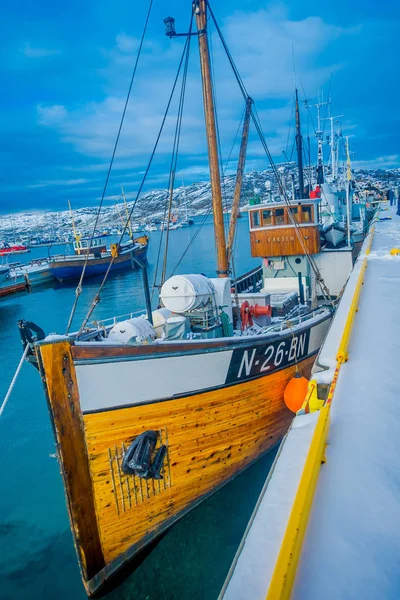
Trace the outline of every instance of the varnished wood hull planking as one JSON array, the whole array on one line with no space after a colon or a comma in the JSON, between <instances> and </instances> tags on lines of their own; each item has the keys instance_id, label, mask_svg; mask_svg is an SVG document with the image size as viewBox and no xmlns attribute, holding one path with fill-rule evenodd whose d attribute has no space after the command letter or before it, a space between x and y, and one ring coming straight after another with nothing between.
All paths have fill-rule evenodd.
<instances>
[{"instance_id":1,"label":"varnished wood hull planking","mask_svg":"<svg viewBox=\"0 0 400 600\"><path fill-rule=\"evenodd\" d=\"M283 404L283 392L296 367L291 366L250 381L182 398L82 415L70 345L62 343L41 346L41 364L46 373L47 388L66 491L71 521L85 586L90 595L99 590L107 578L185 513L278 443L288 428L292 415ZM149 429L159 431L168 448L163 480L157 481L124 475L121 469L122 453L136 436ZM300 361L300 369L305 376L309 376L314 356Z\"/></svg>"}]
</instances>

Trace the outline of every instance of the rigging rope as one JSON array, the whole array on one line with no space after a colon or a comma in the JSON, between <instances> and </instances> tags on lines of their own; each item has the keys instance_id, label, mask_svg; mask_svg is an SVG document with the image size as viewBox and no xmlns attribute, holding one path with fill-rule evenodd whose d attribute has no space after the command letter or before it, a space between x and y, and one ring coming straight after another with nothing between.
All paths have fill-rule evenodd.
<instances>
[{"instance_id":1,"label":"rigging rope","mask_svg":"<svg viewBox=\"0 0 400 600\"><path fill-rule=\"evenodd\" d=\"M129 213L128 219L124 227L119 240L118 245L120 245L127 230L128 224L131 218L144 185L160 140L169 111L172 100L179 77L183 62L186 52L189 38L186 38L185 44L183 50L180 60L177 72L172 88L165 112L162 121L153 149L147 166L141 182ZM111 257L111 259L106 272L79 330L78 337L81 335L90 317L100 300L100 294L104 286L115 259L115 255ZM191 14L190 30L192 26L193 13Z\"/></svg>"},{"instance_id":2,"label":"rigging rope","mask_svg":"<svg viewBox=\"0 0 400 600\"><path fill-rule=\"evenodd\" d=\"M142 49L150 15L153 3L153 0L150 0L150 2L141 38L127 95L116 138L106 178L103 189L102 194L92 232L81 275L75 293L75 300L72 307L66 330L66 334L68 334L74 317L80 295L82 291L82 286L85 273L88 262L90 251L97 227L101 211L110 176L124 121L138 64Z\"/></svg>"},{"instance_id":3,"label":"rigging rope","mask_svg":"<svg viewBox=\"0 0 400 600\"><path fill-rule=\"evenodd\" d=\"M179 152L179 147L181 130L184 104L185 97L187 76L190 52L191 31L192 21L191 21L184 67L182 79L182 83L178 111L171 161L169 180L169 186L170 193L168 209L167 225L164 257L163 268L161 278L161 286L165 281L167 265L171 212L176 171Z\"/></svg>"},{"instance_id":4,"label":"rigging rope","mask_svg":"<svg viewBox=\"0 0 400 600\"><path fill-rule=\"evenodd\" d=\"M206 222L207 218L210 214L212 209L212 205L210 205L206 212L202 221L199 225L195 233L189 241L186 247L178 261L170 276L172 277L182 262L184 258ZM242 123L244 119L245 112L245 108L244 108L235 136L230 152L226 161L225 165L222 170L223 175L224 175L230 161L233 150L237 140ZM236 246L236 235L235 237L235 248Z\"/></svg>"},{"instance_id":5,"label":"rigging rope","mask_svg":"<svg viewBox=\"0 0 400 600\"><path fill-rule=\"evenodd\" d=\"M26 344L24 351L12 380L8 390L2 404L0 408L0 417L1 417L3 413L7 403L10 397L18 376L22 367L24 361L28 352L30 347L29 344Z\"/></svg>"},{"instance_id":6,"label":"rigging rope","mask_svg":"<svg viewBox=\"0 0 400 600\"><path fill-rule=\"evenodd\" d=\"M198 227L195 233L190 240L180 258L170 276L172 277L173 276L180 265L183 259L194 242L200 232L212 210L212 206L210 205L209 209L208 209L206 214L205 214L201 223Z\"/></svg>"},{"instance_id":7,"label":"rigging rope","mask_svg":"<svg viewBox=\"0 0 400 600\"><path fill-rule=\"evenodd\" d=\"M293 224L304 253L307 258L316 278L316 281L320 286L322 293L326 300L330 300L330 293L313 258L309 253L306 247L304 238L301 229L295 219L290 208L290 204L287 193L277 169L265 139L255 105L253 105L251 112L253 122L276 178L281 193L288 208L288 213ZM249 96L232 56L219 27L209 3L208 4L209 10L227 56L230 63L240 89L245 99Z\"/></svg>"}]
</instances>

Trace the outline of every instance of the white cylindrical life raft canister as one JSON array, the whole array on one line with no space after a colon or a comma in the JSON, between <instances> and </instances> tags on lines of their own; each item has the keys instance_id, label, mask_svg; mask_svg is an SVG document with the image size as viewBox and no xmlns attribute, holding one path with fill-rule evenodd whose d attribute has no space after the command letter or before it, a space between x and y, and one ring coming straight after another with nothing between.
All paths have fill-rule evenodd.
<instances>
[{"instance_id":1,"label":"white cylindrical life raft canister","mask_svg":"<svg viewBox=\"0 0 400 600\"><path fill-rule=\"evenodd\" d=\"M157 338L162 338L164 331L164 326L168 319L172 314L170 310L166 308L155 309L152 313L153 325L156 332Z\"/></svg>"},{"instance_id":2,"label":"white cylindrical life raft canister","mask_svg":"<svg viewBox=\"0 0 400 600\"><path fill-rule=\"evenodd\" d=\"M188 311L201 308L213 301L215 293L214 287L209 279L202 275L191 274L187 275L176 275L167 280L163 285L161 289L160 297L165 307L175 313L184 313Z\"/></svg>"},{"instance_id":3,"label":"white cylindrical life raft canister","mask_svg":"<svg viewBox=\"0 0 400 600\"><path fill-rule=\"evenodd\" d=\"M156 339L156 331L148 320L144 317L138 317L116 323L111 329L108 336L108 341L112 343L125 344L129 344L133 345L150 343Z\"/></svg>"}]
</instances>

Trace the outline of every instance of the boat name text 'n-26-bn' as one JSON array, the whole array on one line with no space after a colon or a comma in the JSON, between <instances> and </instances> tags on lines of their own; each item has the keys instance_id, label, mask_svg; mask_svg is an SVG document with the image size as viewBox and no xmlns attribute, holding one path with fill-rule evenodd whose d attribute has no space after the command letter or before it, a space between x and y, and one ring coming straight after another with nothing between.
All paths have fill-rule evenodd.
<instances>
[{"instance_id":1,"label":"boat name text 'n-26-bn'","mask_svg":"<svg viewBox=\"0 0 400 600\"><path fill-rule=\"evenodd\" d=\"M258 376L286 366L304 358L308 354L309 338L309 330L298 335L294 335L282 340L277 340L268 344L259 346L244 350L236 349L233 353L226 382L232 382Z\"/></svg>"}]
</instances>

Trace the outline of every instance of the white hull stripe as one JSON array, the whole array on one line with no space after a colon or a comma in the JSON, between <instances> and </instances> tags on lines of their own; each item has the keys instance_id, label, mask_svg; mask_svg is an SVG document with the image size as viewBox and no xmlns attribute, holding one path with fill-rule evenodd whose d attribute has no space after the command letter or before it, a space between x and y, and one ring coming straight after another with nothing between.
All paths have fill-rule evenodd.
<instances>
[{"instance_id":1,"label":"white hull stripe","mask_svg":"<svg viewBox=\"0 0 400 600\"><path fill-rule=\"evenodd\" d=\"M274 341L266 341L263 345L197 354L183 354L143 360L120 360L116 362L88 363L77 363L76 370L82 412L93 412L149 403L179 396L200 393L211 389L224 387L262 376L294 364L318 351L330 325L329 318L300 333L286 336Z\"/></svg>"}]
</instances>

